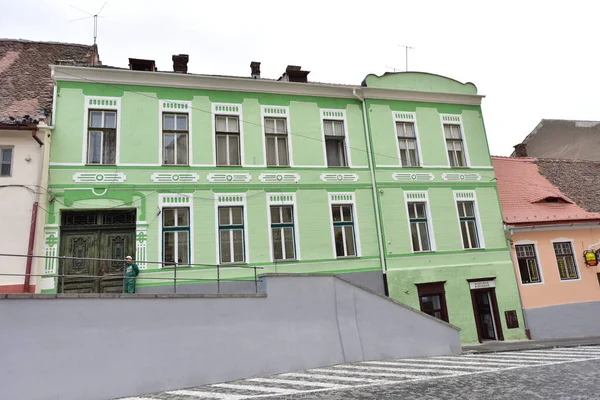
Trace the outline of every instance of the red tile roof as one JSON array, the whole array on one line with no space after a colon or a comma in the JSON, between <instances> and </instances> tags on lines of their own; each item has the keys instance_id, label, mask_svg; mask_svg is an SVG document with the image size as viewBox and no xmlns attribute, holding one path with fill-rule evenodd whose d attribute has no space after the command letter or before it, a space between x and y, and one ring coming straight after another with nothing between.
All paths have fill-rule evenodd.
<instances>
[{"instance_id":1,"label":"red tile roof","mask_svg":"<svg viewBox=\"0 0 600 400\"><path fill-rule=\"evenodd\" d=\"M47 117L51 114L53 95L53 83L51 77L50 64L56 64L84 65L89 64L97 51L91 46L87 45L51 42L38 42L23 40L0 39L0 123L11 124L36 122L40 119Z\"/></svg>"},{"instance_id":2,"label":"red tile roof","mask_svg":"<svg viewBox=\"0 0 600 400\"><path fill-rule=\"evenodd\" d=\"M594 220L600 220L600 213L591 212L581 207L576 203L541 174L534 158L510 158L493 156L492 160L496 177L501 205L504 217L504 222L508 224L537 224Z\"/></svg>"}]
</instances>

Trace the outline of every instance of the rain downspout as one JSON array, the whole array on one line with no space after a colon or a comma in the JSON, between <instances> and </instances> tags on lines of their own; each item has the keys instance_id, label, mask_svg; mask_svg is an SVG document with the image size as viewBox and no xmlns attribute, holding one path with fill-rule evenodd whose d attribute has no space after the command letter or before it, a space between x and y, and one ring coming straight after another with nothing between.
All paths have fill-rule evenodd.
<instances>
[{"instance_id":1,"label":"rain downspout","mask_svg":"<svg viewBox=\"0 0 600 400\"><path fill-rule=\"evenodd\" d=\"M366 105L364 98L359 95L355 88L353 91L353 95L361 101L362 105L364 123L366 136L367 152L370 176L371 176L371 181L372 193L376 216L376 225L379 251L380 255L380 261L384 277L385 295L389 297L387 282L387 269L384 244L382 238L383 238L381 217L377 192L377 188L375 175L373 159L371 147L371 135L367 118Z\"/></svg>"},{"instance_id":2,"label":"rain downspout","mask_svg":"<svg viewBox=\"0 0 600 400\"><path fill-rule=\"evenodd\" d=\"M519 282L520 278L516 272L516 268L518 267L518 260L516 261L512 251L513 247L512 242L512 238L514 234L513 230L504 225L505 233L509 233L509 237L506 237L508 244L511 261L513 265L513 272L514 272L517 285L518 292L518 296L522 312L523 318L524 329L527 336L527 338L531 340L530 333L528 326L524 307L520 287L519 289L520 284Z\"/></svg>"}]
</instances>

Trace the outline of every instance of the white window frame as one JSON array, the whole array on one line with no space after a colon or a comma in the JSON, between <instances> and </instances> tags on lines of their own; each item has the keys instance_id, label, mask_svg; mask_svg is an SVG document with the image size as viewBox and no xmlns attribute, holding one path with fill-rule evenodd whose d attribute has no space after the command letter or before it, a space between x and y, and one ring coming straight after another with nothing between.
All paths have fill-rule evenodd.
<instances>
[{"instance_id":1,"label":"white window frame","mask_svg":"<svg viewBox=\"0 0 600 400\"><path fill-rule=\"evenodd\" d=\"M322 134L321 136L323 143L323 149L324 163L323 168L350 168L353 166L351 161L350 130L347 121L347 117L346 110L342 109L320 109L320 116L321 120L320 122ZM344 126L344 149L346 154L347 166L341 167L329 167L327 161L326 136L325 137L324 122L326 120L342 121Z\"/></svg>"},{"instance_id":2,"label":"white window frame","mask_svg":"<svg viewBox=\"0 0 600 400\"><path fill-rule=\"evenodd\" d=\"M458 225L458 231L463 250L473 250L486 249L485 244L483 228L481 221L478 203L475 191L453 191L454 203ZM472 201L473 203L474 210L477 227L477 232L479 243L479 248L465 248L462 237L462 232L460 222L460 216L458 206L458 201Z\"/></svg>"},{"instance_id":3,"label":"white window frame","mask_svg":"<svg viewBox=\"0 0 600 400\"><path fill-rule=\"evenodd\" d=\"M89 126L88 128L90 110L107 111L116 111L116 144L115 165L120 165L120 158L121 116L121 98L117 97L91 96L84 96L84 113L82 145L82 165L86 165L88 158L88 148ZM98 104L89 104L93 102L100 103ZM104 165L102 164L91 164L94 165Z\"/></svg>"},{"instance_id":4,"label":"white window frame","mask_svg":"<svg viewBox=\"0 0 600 400\"><path fill-rule=\"evenodd\" d=\"M289 167L294 166L293 157L292 137L291 132L291 127L289 107L285 106L281 106L261 105L261 116L263 151L263 165L261 166L267 167L266 129L265 122L265 118L286 118L287 140L288 154ZM269 168L277 168L280 166L272 166ZM288 166L284 166L282 167L287 168Z\"/></svg>"},{"instance_id":5,"label":"white window frame","mask_svg":"<svg viewBox=\"0 0 600 400\"><path fill-rule=\"evenodd\" d=\"M212 135L213 157L213 166L217 167L216 122L216 116L237 116L238 120L240 141L240 162L241 166L246 166L244 148L244 122L242 117L243 113L242 104L230 103L212 103L212 113L211 117L212 121ZM240 166L219 166L219 168L238 167Z\"/></svg>"},{"instance_id":6,"label":"white window frame","mask_svg":"<svg viewBox=\"0 0 600 400\"><path fill-rule=\"evenodd\" d=\"M166 100L159 100L159 165L164 167L164 151L163 144L164 146L163 121L164 123L163 115L166 113L187 114L188 122L188 165L178 164L169 164L168 167L185 166L183 167L192 166L193 162L192 141L192 101Z\"/></svg>"},{"instance_id":7,"label":"white window frame","mask_svg":"<svg viewBox=\"0 0 600 400\"><path fill-rule=\"evenodd\" d=\"M446 156L447 163L447 167L454 168L471 168L471 165L466 137L464 126L462 118L462 114L440 114L440 118L442 134ZM448 148L445 134L444 125L448 124L451 125L456 125L460 126L464 156L466 165L463 167L450 167L450 159L448 155Z\"/></svg>"},{"instance_id":8,"label":"white window frame","mask_svg":"<svg viewBox=\"0 0 600 400\"><path fill-rule=\"evenodd\" d=\"M406 214L408 226L408 232L409 234L411 253L428 253L435 252L437 248L436 244L429 198L428 197L428 191L404 191L404 206ZM425 251L414 251L412 244L412 238L410 217L408 203L425 203L427 216L427 224L430 246L431 250Z\"/></svg>"},{"instance_id":9,"label":"white window frame","mask_svg":"<svg viewBox=\"0 0 600 400\"><path fill-rule=\"evenodd\" d=\"M13 177L14 168L15 148L14 146L2 145L0 145L0 168L2 164L1 161L2 154L1 151L4 150L11 150L10 170L8 175L0 175L0 178L9 178Z\"/></svg>"},{"instance_id":10,"label":"white window frame","mask_svg":"<svg viewBox=\"0 0 600 400\"><path fill-rule=\"evenodd\" d=\"M519 284L523 286L536 285L544 284L545 282L542 265L540 261L538 248L537 241L524 240L520 240L513 243L513 253L515 256L516 265L515 266L519 271L520 276L520 268L518 264L518 257L516 251L516 246L520 246L531 245L534 247L535 255L540 277L540 282L524 283L519 278Z\"/></svg>"},{"instance_id":11,"label":"white window frame","mask_svg":"<svg viewBox=\"0 0 600 400\"><path fill-rule=\"evenodd\" d=\"M269 244L270 254L270 262L279 262L300 261L301 259L300 243L299 238L299 221L297 213L297 208L296 193L267 193L267 205L268 227ZM271 224L272 226L271 214L270 210L271 206L287 206L293 206L294 230L295 260L279 260L275 261L273 254L273 242Z\"/></svg>"},{"instance_id":12,"label":"white window frame","mask_svg":"<svg viewBox=\"0 0 600 400\"><path fill-rule=\"evenodd\" d=\"M338 259L357 258L362 256L362 251L361 247L359 223L355 195L353 192L328 192L328 212L330 221L330 225L332 252L333 259ZM336 252L335 239L334 224L332 212L332 205L351 205L352 207L355 245L356 249L356 255L347 257L338 257ZM344 199L340 199L340 197L344 197Z\"/></svg>"},{"instance_id":13,"label":"white window frame","mask_svg":"<svg viewBox=\"0 0 600 400\"><path fill-rule=\"evenodd\" d=\"M164 208L189 208L189 238L190 242L189 246L190 252L189 263L194 265L194 203L193 194L169 193L161 193L158 197L158 205L160 214L159 233L158 238L159 260L164 260L163 239L164 232L163 231L162 214ZM172 268L172 266L165 267L164 264L159 264L159 269L166 268ZM176 202L170 201L177 198Z\"/></svg>"},{"instance_id":14,"label":"white window frame","mask_svg":"<svg viewBox=\"0 0 600 400\"><path fill-rule=\"evenodd\" d=\"M552 248L552 254L554 258L554 264L556 272L559 282L565 282L580 281L582 278L581 269L579 265L578 258L576 254L575 240L571 238L560 237L551 240ZM571 244L571 248L573 252L573 257L575 266L577 270L578 277L574 279L562 279L559 272L558 263L554 249L554 243L562 243L564 242L568 242Z\"/></svg>"},{"instance_id":15,"label":"white window frame","mask_svg":"<svg viewBox=\"0 0 600 400\"><path fill-rule=\"evenodd\" d=\"M245 261L242 263L231 263L234 264L245 264L250 263L250 254L249 252L250 244L248 239L249 237L248 212L246 193L214 193L214 206L215 228L216 265L222 265L220 261L220 245L219 222L219 207L243 207L244 234L243 238L244 240L244 253Z\"/></svg>"},{"instance_id":16,"label":"white window frame","mask_svg":"<svg viewBox=\"0 0 600 400\"><path fill-rule=\"evenodd\" d=\"M396 123L401 122L406 122L413 123L415 135L416 144L417 148L418 164L419 165L415 167L423 167L424 164L422 155L420 137L418 130L417 123L416 112L392 111L393 129L394 139L397 147L398 163L402 168L415 168L411 166L403 167L401 157L401 152L398 140Z\"/></svg>"},{"instance_id":17,"label":"white window frame","mask_svg":"<svg viewBox=\"0 0 600 400\"><path fill-rule=\"evenodd\" d=\"M190 241L190 209L187 207L178 207L175 205L172 207L163 207L161 215L162 220L161 222L163 239L163 251L164 253L165 233L172 233L187 232L188 236L188 254L187 258L190 259L191 252ZM177 215L182 210L187 210L188 219L188 223L187 230L169 229L172 227L164 227L164 210L176 210ZM174 236L174 251L176 255L179 255L179 237L176 233ZM173 267L173 264L168 265L162 264L163 267L168 268ZM188 264L183 263L182 266L188 266ZM164 259L160 260L164 263ZM179 263L174 263L178 265L179 267ZM176 257L177 260L180 257Z\"/></svg>"}]
</instances>

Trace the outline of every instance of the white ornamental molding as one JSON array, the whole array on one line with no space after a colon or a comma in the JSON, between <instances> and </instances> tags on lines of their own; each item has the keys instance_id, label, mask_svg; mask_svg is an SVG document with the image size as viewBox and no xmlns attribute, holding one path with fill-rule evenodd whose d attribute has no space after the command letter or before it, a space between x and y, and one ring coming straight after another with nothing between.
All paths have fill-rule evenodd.
<instances>
[{"instance_id":1,"label":"white ornamental molding","mask_svg":"<svg viewBox=\"0 0 600 400\"><path fill-rule=\"evenodd\" d=\"M199 181L199 175L196 173L153 173L151 176L151 181L159 183L195 183Z\"/></svg>"},{"instance_id":2,"label":"white ornamental molding","mask_svg":"<svg viewBox=\"0 0 600 400\"><path fill-rule=\"evenodd\" d=\"M300 175L295 173L284 173L280 174L270 173L264 173L259 175L259 181L267 183L295 183L300 181Z\"/></svg>"},{"instance_id":3,"label":"white ornamental molding","mask_svg":"<svg viewBox=\"0 0 600 400\"><path fill-rule=\"evenodd\" d=\"M219 183L243 183L250 182L252 178L250 174L238 173L212 173L208 174L206 179L210 182Z\"/></svg>"},{"instance_id":4,"label":"white ornamental molding","mask_svg":"<svg viewBox=\"0 0 600 400\"><path fill-rule=\"evenodd\" d=\"M83 183L101 183L105 182L108 183L112 183L125 182L127 176L123 173L97 173L79 172L74 174L72 178L74 182Z\"/></svg>"},{"instance_id":5,"label":"white ornamental molding","mask_svg":"<svg viewBox=\"0 0 600 400\"><path fill-rule=\"evenodd\" d=\"M59 235L58 231L52 230L47 230L45 233L45 245L44 249L46 258L44 262L44 274L52 274L56 273L57 269L57 259L58 253Z\"/></svg>"},{"instance_id":6,"label":"white ornamental molding","mask_svg":"<svg viewBox=\"0 0 600 400\"><path fill-rule=\"evenodd\" d=\"M473 182L480 181L482 178L480 174L476 173L443 173L442 175L442 179L446 181L458 181Z\"/></svg>"},{"instance_id":7,"label":"white ornamental molding","mask_svg":"<svg viewBox=\"0 0 600 400\"><path fill-rule=\"evenodd\" d=\"M356 182L360 179L359 178L358 174L348 173L341 173L339 174L331 173L320 174L320 179L324 182Z\"/></svg>"},{"instance_id":8,"label":"white ornamental molding","mask_svg":"<svg viewBox=\"0 0 600 400\"><path fill-rule=\"evenodd\" d=\"M432 173L413 173L404 172L400 173L393 173L392 178L396 181L433 181L435 178Z\"/></svg>"}]
</instances>

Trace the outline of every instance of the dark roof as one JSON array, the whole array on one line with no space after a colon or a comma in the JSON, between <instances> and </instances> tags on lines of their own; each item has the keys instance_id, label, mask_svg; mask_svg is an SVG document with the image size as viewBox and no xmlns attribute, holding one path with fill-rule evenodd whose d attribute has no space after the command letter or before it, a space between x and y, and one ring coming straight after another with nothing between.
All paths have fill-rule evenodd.
<instances>
[{"instance_id":1,"label":"dark roof","mask_svg":"<svg viewBox=\"0 0 600 400\"><path fill-rule=\"evenodd\" d=\"M600 212L600 187L599 183L600 173L600 162L588 161L566 160L538 159L535 161L541 174L545 177L563 193L571 199L581 207L592 212Z\"/></svg>"},{"instance_id":2,"label":"dark roof","mask_svg":"<svg viewBox=\"0 0 600 400\"><path fill-rule=\"evenodd\" d=\"M48 42L37 42L24 40L0 39L0 124L35 123L51 114L53 97L53 85L50 68L50 64L85 65L90 65L94 59L99 63L97 59L97 47L79 44Z\"/></svg>"},{"instance_id":3,"label":"dark roof","mask_svg":"<svg viewBox=\"0 0 600 400\"><path fill-rule=\"evenodd\" d=\"M533 131L521 142L526 145L527 156L531 157L540 158L583 160L600 161L600 152L597 151L600 147L600 121L554 120L556 119L542 119ZM517 155L513 152L512 156Z\"/></svg>"}]
</instances>

